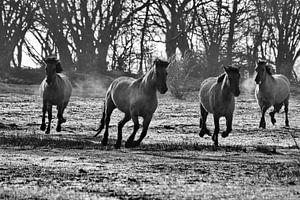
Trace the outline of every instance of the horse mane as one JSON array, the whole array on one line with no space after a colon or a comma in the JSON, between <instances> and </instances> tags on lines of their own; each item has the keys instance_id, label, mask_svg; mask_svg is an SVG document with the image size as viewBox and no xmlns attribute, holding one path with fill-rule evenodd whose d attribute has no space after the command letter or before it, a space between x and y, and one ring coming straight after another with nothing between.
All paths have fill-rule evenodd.
<instances>
[{"instance_id":1,"label":"horse mane","mask_svg":"<svg viewBox=\"0 0 300 200\"><path fill-rule=\"evenodd\" d=\"M223 81L226 75L226 73L222 73L224 74L219 75L217 79L218 84L219 83Z\"/></svg>"}]
</instances>

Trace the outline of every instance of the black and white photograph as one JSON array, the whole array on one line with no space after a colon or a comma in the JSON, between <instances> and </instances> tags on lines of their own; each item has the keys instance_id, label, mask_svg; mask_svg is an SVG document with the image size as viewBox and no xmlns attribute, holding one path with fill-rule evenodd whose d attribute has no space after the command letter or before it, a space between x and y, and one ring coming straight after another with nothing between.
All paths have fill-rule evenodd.
<instances>
[{"instance_id":1,"label":"black and white photograph","mask_svg":"<svg viewBox=\"0 0 300 200\"><path fill-rule=\"evenodd\" d=\"M0 199L7 200L167 200L296 200L300 198L300 0L0 0Z\"/></svg>"}]
</instances>

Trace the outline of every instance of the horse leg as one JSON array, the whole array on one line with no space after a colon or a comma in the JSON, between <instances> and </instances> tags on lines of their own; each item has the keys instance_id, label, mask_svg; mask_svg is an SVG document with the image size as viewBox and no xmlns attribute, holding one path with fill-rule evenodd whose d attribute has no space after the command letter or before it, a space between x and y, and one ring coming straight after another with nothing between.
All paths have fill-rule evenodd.
<instances>
[{"instance_id":1,"label":"horse leg","mask_svg":"<svg viewBox=\"0 0 300 200\"><path fill-rule=\"evenodd\" d=\"M63 113L62 115L63 110L63 106L62 105L58 105L57 108L57 116L58 120L56 130L57 132L61 132L61 125L63 122L63 116L62 118Z\"/></svg>"},{"instance_id":2,"label":"horse leg","mask_svg":"<svg viewBox=\"0 0 300 200\"><path fill-rule=\"evenodd\" d=\"M118 149L120 148L122 140L122 129L125 124L131 119L130 114L125 113L125 115L123 119L118 123L118 135L116 145L115 143L115 148Z\"/></svg>"},{"instance_id":3,"label":"horse leg","mask_svg":"<svg viewBox=\"0 0 300 200\"><path fill-rule=\"evenodd\" d=\"M50 133L51 124L52 116L52 105L51 104L47 104L48 118L48 125L45 133L48 134Z\"/></svg>"},{"instance_id":4,"label":"horse leg","mask_svg":"<svg viewBox=\"0 0 300 200\"><path fill-rule=\"evenodd\" d=\"M63 116L64 111L68 104L68 102L66 102L63 104L62 117L61 115L62 121L63 124L64 122L65 124L66 120Z\"/></svg>"},{"instance_id":5,"label":"horse leg","mask_svg":"<svg viewBox=\"0 0 300 200\"><path fill-rule=\"evenodd\" d=\"M265 115L266 112L269 107L267 106L266 106L262 107L261 111L262 109L262 114L259 126L259 128L264 128L265 129L266 128Z\"/></svg>"},{"instance_id":6,"label":"horse leg","mask_svg":"<svg viewBox=\"0 0 300 200\"><path fill-rule=\"evenodd\" d=\"M95 137L99 134L100 134L103 129L104 129L105 123L105 111L106 107L104 102L104 105L102 115L100 122L99 128L96 130L98 132L93 136Z\"/></svg>"},{"instance_id":7,"label":"horse leg","mask_svg":"<svg viewBox=\"0 0 300 200\"><path fill-rule=\"evenodd\" d=\"M109 98L106 103L106 107L105 114L106 112L105 119L105 129L104 136L101 143L104 146L106 146L108 141L108 137L109 133L108 132L110 120L111 115L113 111L116 107L112 100L110 99L112 98Z\"/></svg>"},{"instance_id":8,"label":"horse leg","mask_svg":"<svg viewBox=\"0 0 300 200\"><path fill-rule=\"evenodd\" d=\"M219 117L215 115L214 116L214 123L215 127L214 132L212 138L213 141L215 146L217 147L218 145L218 140L219 126Z\"/></svg>"},{"instance_id":9,"label":"horse leg","mask_svg":"<svg viewBox=\"0 0 300 200\"><path fill-rule=\"evenodd\" d=\"M40 127L40 130L45 131L46 128L45 117L47 109L47 102L45 101L43 101L42 114L42 123Z\"/></svg>"},{"instance_id":10,"label":"horse leg","mask_svg":"<svg viewBox=\"0 0 300 200\"><path fill-rule=\"evenodd\" d=\"M224 137L222 138L228 137L229 134L232 130L232 124L233 114L230 114L224 118L226 118L226 131L222 132L221 136Z\"/></svg>"},{"instance_id":11,"label":"horse leg","mask_svg":"<svg viewBox=\"0 0 300 200\"><path fill-rule=\"evenodd\" d=\"M133 147L133 143L136 133L138 130L140 126L139 124L138 117L138 116L134 114L133 116L132 114L132 119L134 124L134 128L133 132L127 140L125 144L126 149L127 148L129 148Z\"/></svg>"},{"instance_id":12,"label":"horse leg","mask_svg":"<svg viewBox=\"0 0 300 200\"><path fill-rule=\"evenodd\" d=\"M288 128L289 127L288 112L289 108L288 110L289 102L289 101L287 98L284 102L285 109L284 107L285 115L285 124Z\"/></svg>"},{"instance_id":13,"label":"horse leg","mask_svg":"<svg viewBox=\"0 0 300 200\"><path fill-rule=\"evenodd\" d=\"M270 117L271 117L271 121L273 125L276 123L275 114L279 112L283 104L282 103L280 104L276 104L272 107L274 107L273 111L269 113Z\"/></svg>"},{"instance_id":14,"label":"horse leg","mask_svg":"<svg viewBox=\"0 0 300 200\"><path fill-rule=\"evenodd\" d=\"M200 106L200 115L201 113L200 120L200 126L201 130L200 131L199 136L202 137L206 134L211 135L209 131L206 126L206 119L207 121L208 112L206 111L202 105L201 103Z\"/></svg>"},{"instance_id":15,"label":"horse leg","mask_svg":"<svg viewBox=\"0 0 300 200\"><path fill-rule=\"evenodd\" d=\"M133 142L133 147L139 146L141 142L145 137L147 133L148 128L152 118L152 114L144 118L143 123L143 129L139 139L138 140Z\"/></svg>"}]
</instances>

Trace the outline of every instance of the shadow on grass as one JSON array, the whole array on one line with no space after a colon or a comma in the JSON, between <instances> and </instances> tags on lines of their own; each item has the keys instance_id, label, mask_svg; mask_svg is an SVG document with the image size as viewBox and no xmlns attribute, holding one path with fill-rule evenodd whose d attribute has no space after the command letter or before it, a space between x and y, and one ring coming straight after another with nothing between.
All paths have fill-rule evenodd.
<instances>
[{"instance_id":1,"label":"shadow on grass","mask_svg":"<svg viewBox=\"0 0 300 200\"><path fill-rule=\"evenodd\" d=\"M2 135L0 138L0 145L4 146L25 147L37 148L42 147L52 148L73 149L89 149L110 150L114 150L115 139L109 139L107 146L102 146L101 143L102 137L95 138L90 136L80 136L72 137L57 135L29 135L25 136L15 135ZM162 151L166 152L179 151L212 151L235 152L246 153L250 151L254 151L266 154L280 154L276 150L277 147L273 146L253 146L249 147L240 145L223 145L216 147L210 144L205 144L189 142L172 142L168 143L154 143L142 144L138 147L132 149L147 152L157 152ZM295 145L287 148L290 149L296 148ZM121 148L124 148L124 142Z\"/></svg>"}]
</instances>

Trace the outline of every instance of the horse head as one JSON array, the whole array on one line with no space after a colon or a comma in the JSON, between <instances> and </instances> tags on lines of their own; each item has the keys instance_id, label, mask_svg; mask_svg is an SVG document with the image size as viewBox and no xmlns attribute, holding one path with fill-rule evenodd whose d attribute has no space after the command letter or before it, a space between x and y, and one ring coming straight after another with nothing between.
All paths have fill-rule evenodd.
<instances>
[{"instance_id":1,"label":"horse head","mask_svg":"<svg viewBox=\"0 0 300 200\"><path fill-rule=\"evenodd\" d=\"M265 79L267 74L272 75L272 67L269 65L268 65L266 61L259 60L257 63L257 65L255 69L255 70L257 73L255 80L256 83L259 84L263 83Z\"/></svg>"},{"instance_id":2,"label":"horse head","mask_svg":"<svg viewBox=\"0 0 300 200\"><path fill-rule=\"evenodd\" d=\"M57 56L50 56L45 59L44 60L45 64L46 62L46 81L49 86L53 81L54 83L54 80L56 76L55 76L58 70L60 73L62 70L62 68L61 68L59 60L55 57Z\"/></svg>"},{"instance_id":3,"label":"horse head","mask_svg":"<svg viewBox=\"0 0 300 200\"><path fill-rule=\"evenodd\" d=\"M240 77L239 68L237 68L229 66L224 66L224 69L228 77L228 82L230 89L236 97L239 96L240 93L239 84Z\"/></svg>"},{"instance_id":4,"label":"horse head","mask_svg":"<svg viewBox=\"0 0 300 200\"><path fill-rule=\"evenodd\" d=\"M166 93L168 89L166 81L167 75L167 67L169 66L169 62L168 62L158 59L157 58L154 62L154 74L156 85L156 86L158 90L161 94L165 94Z\"/></svg>"}]
</instances>

